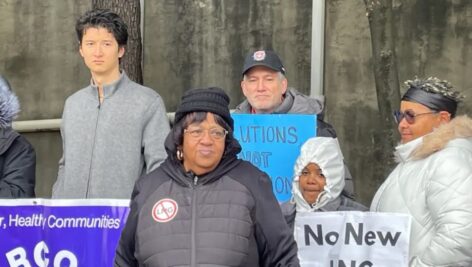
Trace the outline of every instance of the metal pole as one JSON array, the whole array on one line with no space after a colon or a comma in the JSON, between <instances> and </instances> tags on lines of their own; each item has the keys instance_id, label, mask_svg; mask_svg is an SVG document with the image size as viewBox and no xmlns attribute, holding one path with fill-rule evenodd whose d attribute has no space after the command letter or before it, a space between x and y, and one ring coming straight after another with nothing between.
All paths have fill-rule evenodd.
<instances>
[{"instance_id":1,"label":"metal pole","mask_svg":"<svg viewBox=\"0 0 472 267\"><path fill-rule=\"evenodd\" d=\"M14 121L12 124L13 129L18 132L22 133L35 132L46 132L59 131L62 119L47 119L43 120L36 120L18 121ZM175 112L171 112L166 114L172 126L174 118Z\"/></svg>"},{"instance_id":2,"label":"metal pole","mask_svg":"<svg viewBox=\"0 0 472 267\"><path fill-rule=\"evenodd\" d=\"M16 121L11 124L13 124L12 126L15 131L20 132L35 132L54 131L58 131L60 128L61 119L47 119L43 120L38 120L20 121Z\"/></svg>"},{"instance_id":3,"label":"metal pole","mask_svg":"<svg viewBox=\"0 0 472 267\"><path fill-rule=\"evenodd\" d=\"M310 95L315 96L322 97L324 92L323 90L324 62L324 53L325 11L325 0L312 0L312 24L311 67L311 86Z\"/></svg>"}]
</instances>

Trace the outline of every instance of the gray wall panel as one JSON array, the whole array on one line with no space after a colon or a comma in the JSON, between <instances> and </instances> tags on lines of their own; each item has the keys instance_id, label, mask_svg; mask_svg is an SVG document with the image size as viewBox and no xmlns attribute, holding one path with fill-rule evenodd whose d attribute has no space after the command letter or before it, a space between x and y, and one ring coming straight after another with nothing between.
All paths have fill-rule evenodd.
<instances>
[{"instance_id":1,"label":"gray wall panel","mask_svg":"<svg viewBox=\"0 0 472 267\"><path fill-rule=\"evenodd\" d=\"M144 83L158 91L164 98L168 111L174 111L183 92L189 88L212 85L221 86L230 94L232 108L243 99L239 85L244 57L248 51L263 47L278 51L288 70L289 85L307 94L310 90L311 1L253 0L228 1L217 0L184 1L161 0L157 1L144 1ZM0 0L0 72L9 78L22 104L21 120L60 118L65 98L89 82L89 74L79 55L74 29L75 19L91 6L91 1L53 1ZM335 126L347 161L356 181L356 190L361 201L367 204L389 170L376 160L379 152L376 145L383 140L384 132L376 121L377 103L372 67L370 35L363 1L331 0L326 2L325 73L326 119ZM468 77L472 72L472 43L471 27L472 2L467 0L394 0L395 29L400 82L415 75L424 76L435 75L449 80L468 95L461 112L472 113L472 80ZM26 136L36 148L38 159L38 184L36 188L38 196L48 197L56 177L57 163L62 150L59 132L26 133Z\"/></svg>"}]
</instances>

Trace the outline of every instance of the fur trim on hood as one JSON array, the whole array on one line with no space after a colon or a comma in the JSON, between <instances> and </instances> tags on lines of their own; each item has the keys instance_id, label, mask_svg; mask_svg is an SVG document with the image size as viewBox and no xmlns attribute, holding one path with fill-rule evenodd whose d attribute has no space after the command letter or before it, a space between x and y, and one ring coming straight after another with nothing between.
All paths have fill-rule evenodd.
<instances>
[{"instance_id":1,"label":"fur trim on hood","mask_svg":"<svg viewBox=\"0 0 472 267\"><path fill-rule=\"evenodd\" d=\"M434 153L438 151L443 149L447 144L450 141L457 138L468 138L472 137L472 119L465 115L457 117L453 119L448 123L443 124L431 133L424 136L422 144L418 148L414 150L411 156L414 159L420 159L425 158Z\"/></svg>"},{"instance_id":2,"label":"fur trim on hood","mask_svg":"<svg viewBox=\"0 0 472 267\"><path fill-rule=\"evenodd\" d=\"M16 117L20 110L19 102L17 96L12 92L9 84L7 80L2 76L0 76L0 128L4 129L10 127L13 120Z\"/></svg>"}]
</instances>

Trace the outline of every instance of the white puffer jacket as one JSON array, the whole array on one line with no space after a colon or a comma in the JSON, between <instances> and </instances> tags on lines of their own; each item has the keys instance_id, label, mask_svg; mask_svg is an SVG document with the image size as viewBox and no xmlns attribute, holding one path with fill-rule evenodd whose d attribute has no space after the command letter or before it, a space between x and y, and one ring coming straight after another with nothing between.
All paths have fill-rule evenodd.
<instances>
[{"instance_id":1,"label":"white puffer jacket","mask_svg":"<svg viewBox=\"0 0 472 267\"><path fill-rule=\"evenodd\" d=\"M412 225L410 243L410 267L417 267L443 267L472 266L472 120L466 116L456 118L427 135L396 147L396 155L399 161L398 165L379 189L374 197L371 207L371 211L404 213L412 215Z\"/></svg>"}]
</instances>

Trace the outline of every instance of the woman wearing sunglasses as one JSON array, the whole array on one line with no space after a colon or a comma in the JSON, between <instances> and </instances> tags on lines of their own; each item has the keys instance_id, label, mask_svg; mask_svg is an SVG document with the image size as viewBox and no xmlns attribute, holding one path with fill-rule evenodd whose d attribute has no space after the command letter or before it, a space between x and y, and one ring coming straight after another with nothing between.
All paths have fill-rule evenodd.
<instances>
[{"instance_id":1,"label":"woman wearing sunglasses","mask_svg":"<svg viewBox=\"0 0 472 267\"><path fill-rule=\"evenodd\" d=\"M472 120L466 116L455 117L458 104L463 97L447 82L432 77L424 80L418 79L404 83L408 86L400 105L400 110L394 113L401 137L401 143L395 150L398 165L379 189L374 197L370 211L405 213L411 215L410 258L410 266L472 266Z\"/></svg>"}]
</instances>

